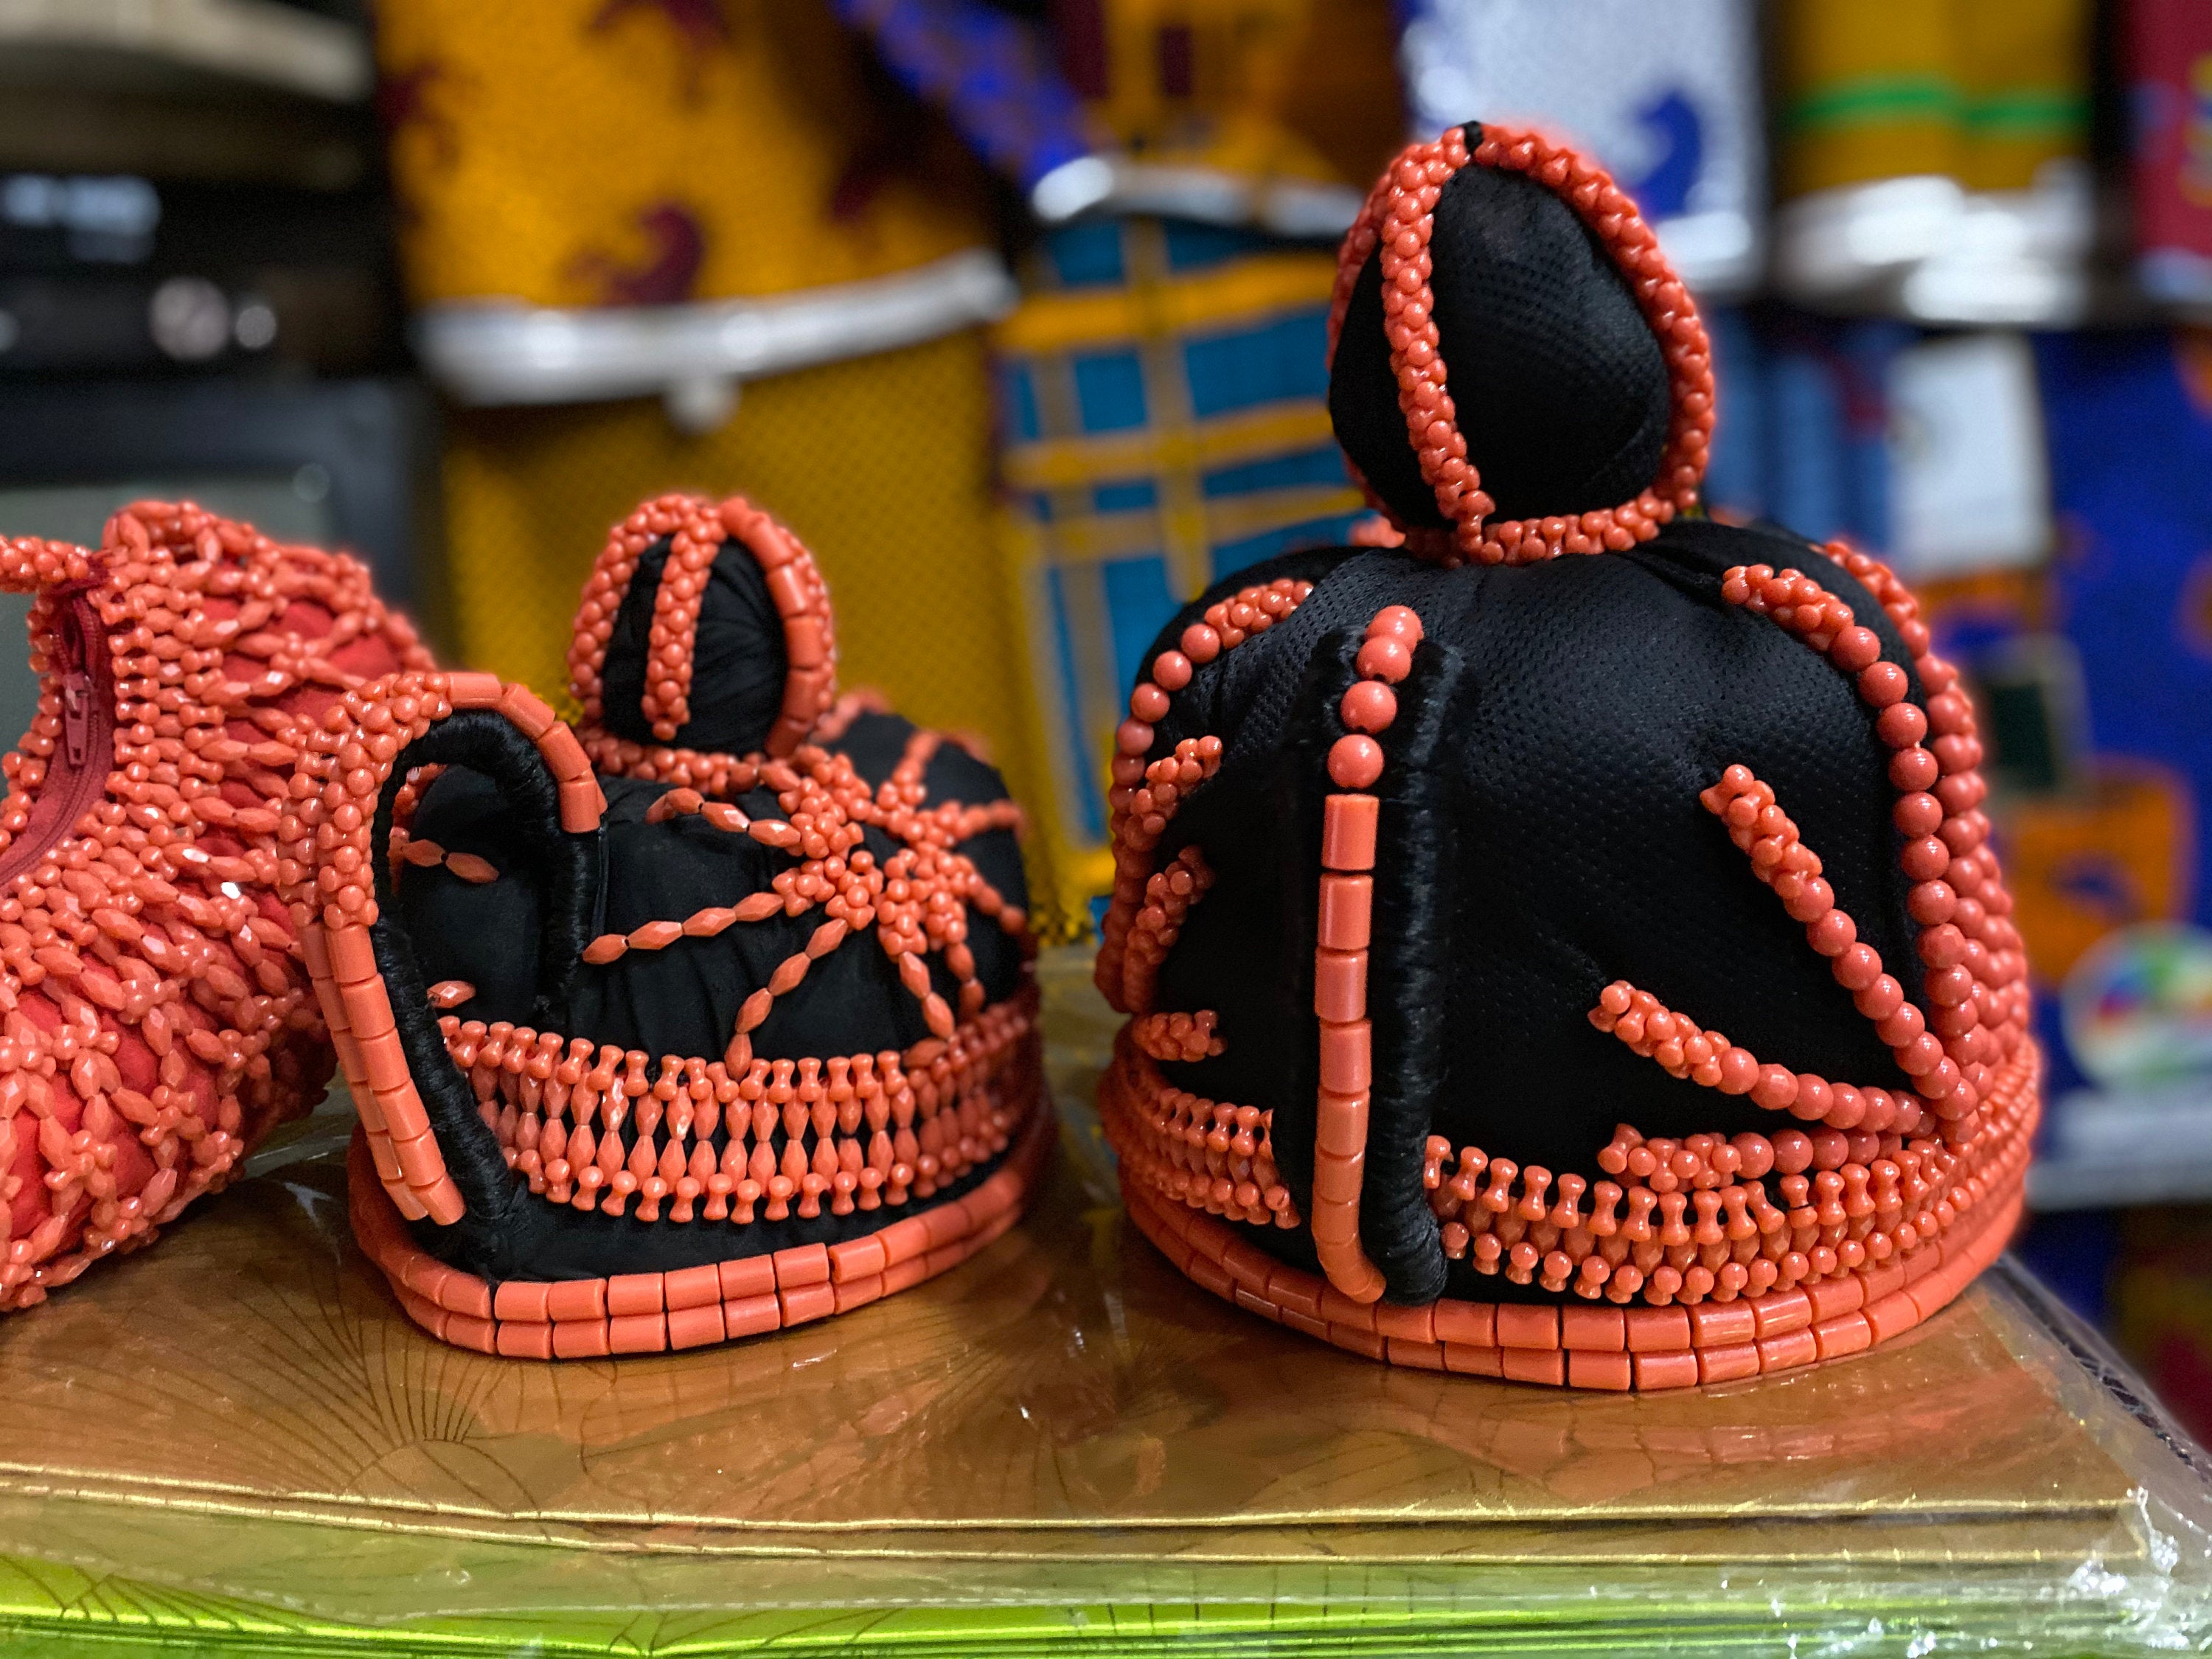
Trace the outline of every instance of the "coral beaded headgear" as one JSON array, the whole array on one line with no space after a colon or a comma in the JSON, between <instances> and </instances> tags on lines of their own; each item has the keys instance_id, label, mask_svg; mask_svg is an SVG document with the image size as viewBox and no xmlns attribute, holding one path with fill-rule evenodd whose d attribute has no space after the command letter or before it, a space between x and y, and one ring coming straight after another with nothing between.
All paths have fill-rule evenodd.
<instances>
[{"instance_id":1,"label":"coral beaded headgear","mask_svg":"<svg viewBox=\"0 0 2212 1659\"><path fill-rule=\"evenodd\" d=\"M1692 303L1635 204L1602 169L1575 152L1532 134L1486 126L1472 150L1460 128L1403 150L1371 191L1341 247L1328 329L1331 366L1355 285L1369 258L1379 253L1386 338L1409 443L1449 530L1443 533L1403 525L1395 509L1369 486L1369 499L1404 533L1413 551L1443 562L1511 563L1633 546L1696 502L1713 423L1713 383L1709 344ZM1657 473L1648 486L1626 502L1573 515L1498 521L1462 431L1436 320L1431 249L1437 204L1452 176L1471 164L1527 175L1553 191L1571 207L1625 277L1665 357L1670 386L1671 421ZM1462 395L1498 398L1513 389L1462 386Z\"/></svg>"},{"instance_id":2,"label":"coral beaded headgear","mask_svg":"<svg viewBox=\"0 0 2212 1659\"><path fill-rule=\"evenodd\" d=\"M1864 552L1692 514L1713 413L1704 332L1634 207L1593 167L1535 138L1470 128L1398 157L1345 246L1331 331L1330 410L1339 439L1404 536L1278 555L1201 594L1152 641L1111 763L1115 878L1095 977L1127 1022L1099 1090L1100 1114L1134 1224L1199 1285L1278 1323L1376 1360L1607 1389L1716 1383L1855 1353L1933 1316L1998 1254L2021 1212L2041 1086L2022 943L1990 836L1973 708L1903 583Z\"/></svg>"},{"instance_id":3,"label":"coral beaded headgear","mask_svg":"<svg viewBox=\"0 0 2212 1659\"><path fill-rule=\"evenodd\" d=\"M281 838L304 873L293 917L363 1120L351 1174L355 1231L416 1322L458 1345L540 1359L684 1348L768 1332L855 1307L949 1267L1012 1224L1048 1147L1015 807L994 769L955 739L912 726L862 693L836 701L830 596L804 546L748 501L672 495L648 500L612 529L585 587L569 662L585 720L573 733L536 695L487 674L401 674L346 691L311 736Z\"/></svg>"}]
</instances>

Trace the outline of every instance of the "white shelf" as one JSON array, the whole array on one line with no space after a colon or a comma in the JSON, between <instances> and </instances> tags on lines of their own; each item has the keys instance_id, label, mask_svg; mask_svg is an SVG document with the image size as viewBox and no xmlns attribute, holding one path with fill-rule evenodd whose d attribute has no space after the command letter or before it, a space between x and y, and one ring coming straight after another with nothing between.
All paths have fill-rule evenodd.
<instances>
[{"instance_id":1,"label":"white shelf","mask_svg":"<svg viewBox=\"0 0 2212 1659\"><path fill-rule=\"evenodd\" d=\"M264 0L0 0L0 62L51 87L57 74L70 82L99 86L113 78L116 68L133 66L235 82L326 102L349 104L366 100L374 82L374 63L363 33L340 21ZM0 79L18 77L0 68Z\"/></svg>"}]
</instances>

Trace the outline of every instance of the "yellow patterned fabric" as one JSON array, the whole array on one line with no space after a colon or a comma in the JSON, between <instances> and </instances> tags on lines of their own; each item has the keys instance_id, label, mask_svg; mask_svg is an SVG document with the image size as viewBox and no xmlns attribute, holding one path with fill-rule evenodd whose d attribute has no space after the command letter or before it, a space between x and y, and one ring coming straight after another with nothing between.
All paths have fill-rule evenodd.
<instances>
[{"instance_id":1,"label":"yellow patterned fabric","mask_svg":"<svg viewBox=\"0 0 2212 1659\"><path fill-rule=\"evenodd\" d=\"M1787 0L1778 11L1783 185L1786 196L1899 176L1941 174L1977 191L2025 190L2044 162L2087 151L2092 0Z\"/></svg>"},{"instance_id":2,"label":"yellow patterned fabric","mask_svg":"<svg viewBox=\"0 0 2212 1659\"><path fill-rule=\"evenodd\" d=\"M1395 29L1388 0L1103 0L1066 8L1060 20L1077 79L1096 120L1133 157L1178 165L1199 165L1249 178L1289 177L1364 187L1404 135L1395 66ZM1089 12L1096 21L1071 28L1067 13Z\"/></svg>"},{"instance_id":3,"label":"yellow patterned fabric","mask_svg":"<svg viewBox=\"0 0 2212 1659\"><path fill-rule=\"evenodd\" d=\"M871 93L863 47L839 27L824 0L379 0L378 41L406 275L417 303L500 298L551 307L647 304L778 294L902 271L988 240L978 170L940 125Z\"/></svg>"},{"instance_id":4,"label":"yellow patterned fabric","mask_svg":"<svg viewBox=\"0 0 2212 1659\"><path fill-rule=\"evenodd\" d=\"M823 0L380 0L379 49L407 281L428 325L507 313L563 328L649 328L690 318L697 329L790 334L787 313L745 319L717 303L818 297L834 313L853 303L840 285L902 276L994 241L980 167L922 105L893 94ZM433 346L430 366L464 403L521 405L454 408L446 426L447 630L462 660L557 696L580 586L607 528L645 497L672 489L744 494L769 507L810 545L833 587L846 685L874 685L916 720L983 735L1022 795L1038 777L1018 678L1019 650L991 491L993 440L987 355L971 305L901 331L929 343L878 352L836 321L798 359L815 364L737 384L732 361L698 364L738 405L678 423L659 398L632 395L684 372L666 364L611 390L555 381L532 388L531 328L501 337L513 374L471 384Z\"/></svg>"},{"instance_id":5,"label":"yellow patterned fabric","mask_svg":"<svg viewBox=\"0 0 2212 1659\"><path fill-rule=\"evenodd\" d=\"M679 487L768 503L811 549L832 587L843 686L877 688L916 722L983 735L1019 799L1034 799L1039 783L1022 692L1017 634L993 520L989 393L981 336L971 330L921 346L752 382L732 420L710 435L686 438L670 425L657 399L540 409L455 410L449 420L446 470L453 625L462 660L565 698L565 656L580 590L606 529L647 495Z\"/></svg>"}]
</instances>

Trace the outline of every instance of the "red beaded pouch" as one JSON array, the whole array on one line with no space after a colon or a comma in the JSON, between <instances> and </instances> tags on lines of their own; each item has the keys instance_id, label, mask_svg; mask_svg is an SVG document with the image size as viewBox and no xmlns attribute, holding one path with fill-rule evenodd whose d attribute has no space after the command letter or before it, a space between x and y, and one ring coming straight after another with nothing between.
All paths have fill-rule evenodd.
<instances>
[{"instance_id":1,"label":"red beaded pouch","mask_svg":"<svg viewBox=\"0 0 2212 1659\"><path fill-rule=\"evenodd\" d=\"M352 684L429 662L408 626L374 599L365 568L342 555L284 544L193 507L140 502L112 518L98 550L26 538L0 540L0 587L30 594L31 665L41 679L37 717L4 765L9 791L0 811L0 1310L30 1306L105 1255L142 1246L198 1196L221 1187L261 1136L319 1097L331 1073L330 1048L277 887L277 826L309 726Z\"/></svg>"},{"instance_id":2,"label":"red beaded pouch","mask_svg":"<svg viewBox=\"0 0 2212 1659\"><path fill-rule=\"evenodd\" d=\"M1732 528L1695 512L1713 409L1709 354L1696 313L1631 201L1587 160L1531 136L1472 125L1405 150L1379 182L1344 246L1331 337L1331 408L1340 441L1390 526L1360 548L1296 552L1241 573L1191 605L1155 642L1112 763L1116 875L1097 979L1127 1020L1099 1098L1133 1217L1182 1270L1224 1298L1337 1346L1398 1364L1606 1389L1717 1382L1857 1352L1934 1314L2001 1249L2015 1220L2039 1103L2024 956L1990 840L1972 708L1901 584L1875 559L1771 527Z\"/></svg>"},{"instance_id":3,"label":"red beaded pouch","mask_svg":"<svg viewBox=\"0 0 2212 1659\"><path fill-rule=\"evenodd\" d=\"M838 1313L937 1273L987 1245L1014 1221L1048 1146L1015 811L994 770L957 741L913 726L860 696L836 700L830 602L811 558L787 531L745 501L654 499L615 528L585 591L570 665L584 722L573 732L534 695L483 674L401 673L346 695L314 732L283 836L298 927L362 1119L350 1182L355 1231L416 1322L454 1344L534 1358L664 1351L735 1339Z\"/></svg>"}]
</instances>

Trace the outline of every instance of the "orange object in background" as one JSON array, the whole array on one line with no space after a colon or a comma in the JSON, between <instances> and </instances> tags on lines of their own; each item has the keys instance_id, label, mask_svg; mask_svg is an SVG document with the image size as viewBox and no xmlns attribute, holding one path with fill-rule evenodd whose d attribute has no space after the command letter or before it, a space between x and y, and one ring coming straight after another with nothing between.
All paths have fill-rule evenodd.
<instances>
[{"instance_id":1,"label":"orange object in background","mask_svg":"<svg viewBox=\"0 0 2212 1659\"><path fill-rule=\"evenodd\" d=\"M2108 756L2096 758L2094 781L2087 793L2015 799L2002 807L1997 816L2020 926L2037 980L2048 986L2060 983L2079 957L2106 934L2132 923L2181 918L2189 914L2196 830L2193 799L2185 778L2152 761Z\"/></svg>"}]
</instances>

